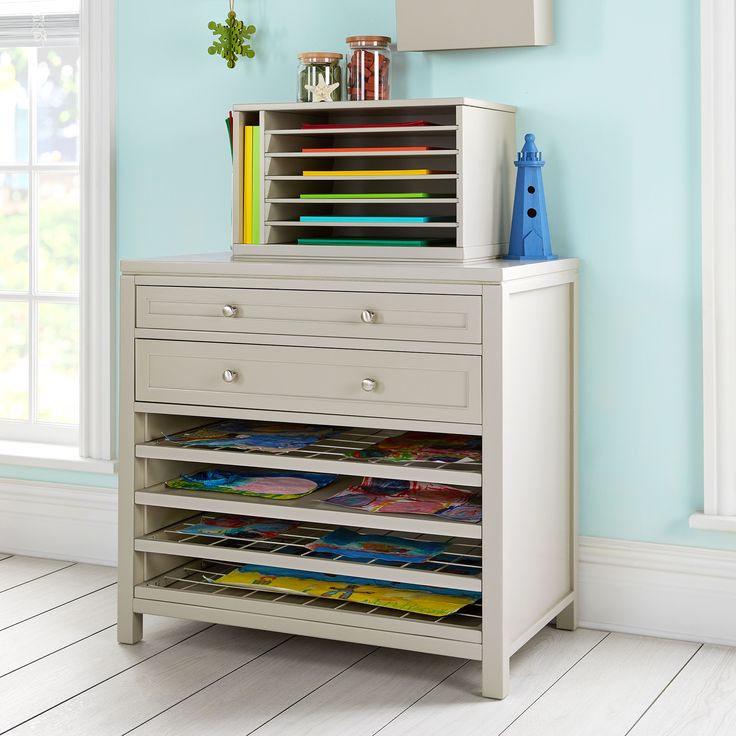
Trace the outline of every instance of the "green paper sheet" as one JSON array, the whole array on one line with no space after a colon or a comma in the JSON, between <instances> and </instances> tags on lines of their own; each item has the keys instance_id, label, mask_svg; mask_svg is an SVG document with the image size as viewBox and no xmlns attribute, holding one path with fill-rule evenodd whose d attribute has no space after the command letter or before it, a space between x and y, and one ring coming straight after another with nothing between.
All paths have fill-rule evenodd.
<instances>
[{"instance_id":1,"label":"green paper sheet","mask_svg":"<svg viewBox=\"0 0 736 736\"><path fill-rule=\"evenodd\" d=\"M389 239L356 239L324 238L298 238L297 243L300 245L326 245L359 246L381 246L404 247L421 247L430 245L428 240L413 240L409 239L405 240Z\"/></svg>"},{"instance_id":2,"label":"green paper sheet","mask_svg":"<svg viewBox=\"0 0 736 736\"><path fill-rule=\"evenodd\" d=\"M252 203L252 222L251 243L256 244L261 244L260 232L261 218L260 198L261 188L261 131L260 126L253 126L253 142L252 159L251 163L253 170Z\"/></svg>"}]
</instances>

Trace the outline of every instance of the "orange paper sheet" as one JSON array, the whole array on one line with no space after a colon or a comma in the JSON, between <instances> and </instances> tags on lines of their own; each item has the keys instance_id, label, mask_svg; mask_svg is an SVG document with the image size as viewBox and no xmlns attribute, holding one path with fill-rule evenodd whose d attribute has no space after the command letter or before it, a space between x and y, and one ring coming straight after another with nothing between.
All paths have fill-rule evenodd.
<instances>
[{"instance_id":1,"label":"orange paper sheet","mask_svg":"<svg viewBox=\"0 0 736 736\"><path fill-rule=\"evenodd\" d=\"M394 147L343 147L307 148L302 148L302 152L306 153L353 152L384 152L417 151L427 151L434 150L429 147L423 146L396 146Z\"/></svg>"},{"instance_id":2,"label":"orange paper sheet","mask_svg":"<svg viewBox=\"0 0 736 736\"><path fill-rule=\"evenodd\" d=\"M441 172L428 169L412 169L400 170L393 169L389 170L342 170L312 171L314 170L303 171L303 176L401 176L414 176L427 175L441 173L450 173L448 172Z\"/></svg>"}]
</instances>

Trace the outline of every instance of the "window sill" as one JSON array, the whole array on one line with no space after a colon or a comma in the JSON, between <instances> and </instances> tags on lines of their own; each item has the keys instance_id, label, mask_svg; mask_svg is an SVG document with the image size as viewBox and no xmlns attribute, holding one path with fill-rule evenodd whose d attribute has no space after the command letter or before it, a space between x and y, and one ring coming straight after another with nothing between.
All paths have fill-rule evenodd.
<instances>
[{"instance_id":1,"label":"window sill","mask_svg":"<svg viewBox=\"0 0 736 736\"><path fill-rule=\"evenodd\" d=\"M116 462L111 460L99 460L79 457L77 446L0 440L0 464L31 466L31 467L94 473L99 474L114 474L116 470Z\"/></svg>"},{"instance_id":2,"label":"window sill","mask_svg":"<svg viewBox=\"0 0 736 736\"><path fill-rule=\"evenodd\" d=\"M709 515L702 513L694 513L689 518L689 524L690 528L713 531L728 532L736 532L736 516L714 515Z\"/></svg>"}]
</instances>

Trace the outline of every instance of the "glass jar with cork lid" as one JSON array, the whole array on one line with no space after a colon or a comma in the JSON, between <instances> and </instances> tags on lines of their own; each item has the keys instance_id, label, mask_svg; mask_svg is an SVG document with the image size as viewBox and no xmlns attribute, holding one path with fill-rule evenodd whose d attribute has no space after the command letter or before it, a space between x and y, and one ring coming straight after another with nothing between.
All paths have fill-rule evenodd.
<instances>
[{"instance_id":1,"label":"glass jar with cork lid","mask_svg":"<svg viewBox=\"0 0 736 736\"><path fill-rule=\"evenodd\" d=\"M376 100L390 100L391 53L390 46L391 38L386 36L349 36L346 40L349 50L347 59L347 99L355 101Z\"/></svg>"},{"instance_id":2,"label":"glass jar with cork lid","mask_svg":"<svg viewBox=\"0 0 736 736\"><path fill-rule=\"evenodd\" d=\"M329 102L342 100L342 62L343 54L334 52L305 52L298 55L299 62L297 84L297 102Z\"/></svg>"}]
</instances>

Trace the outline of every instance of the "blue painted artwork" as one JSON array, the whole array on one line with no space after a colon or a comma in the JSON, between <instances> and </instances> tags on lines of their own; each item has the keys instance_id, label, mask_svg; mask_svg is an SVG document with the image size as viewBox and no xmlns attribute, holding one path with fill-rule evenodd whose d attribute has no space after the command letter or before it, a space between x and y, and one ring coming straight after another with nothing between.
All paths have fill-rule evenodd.
<instances>
[{"instance_id":1,"label":"blue painted artwork","mask_svg":"<svg viewBox=\"0 0 736 736\"><path fill-rule=\"evenodd\" d=\"M313 551L344 558L365 560L376 559L376 560L420 563L441 554L448 546L449 542L431 542L407 539L395 536L361 534L349 529L336 529L306 546Z\"/></svg>"},{"instance_id":2,"label":"blue painted artwork","mask_svg":"<svg viewBox=\"0 0 736 736\"><path fill-rule=\"evenodd\" d=\"M515 162L517 169L517 178L511 232L507 258L514 260L553 260L559 258L552 251L542 177L542 168L545 164L541 153L537 148L534 135L530 133L525 136L525 143Z\"/></svg>"}]
</instances>

